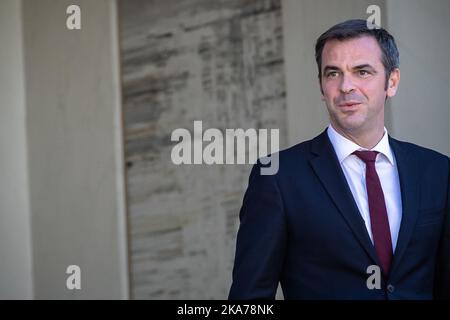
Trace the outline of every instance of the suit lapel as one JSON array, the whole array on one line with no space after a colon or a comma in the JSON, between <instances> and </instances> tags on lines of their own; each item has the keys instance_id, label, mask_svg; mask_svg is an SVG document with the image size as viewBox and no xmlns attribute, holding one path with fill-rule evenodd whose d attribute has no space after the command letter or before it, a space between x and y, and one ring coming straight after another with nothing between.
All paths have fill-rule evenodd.
<instances>
[{"instance_id":1,"label":"suit lapel","mask_svg":"<svg viewBox=\"0 0 450 320\"><path fill-rule=\"evenodd\" d=\"M398 266L402 256L409 242L418 216L419 196L418 171L417 164L415 157L409 154L407 149L398 141L389 137L389 141L395 155L399 176L401 192L402 206L402 215L399 233L391 268L391 274L393 274Z\"/></svg>"},{"instance_id":2,"label":"suit lapel","mask_svg":"<svg viewBox=\"0 0 450 320\"><path fill-rule=\"evenodd\" d=\"M360 214L341 168L334 150L325 130L322 134L312 140L312 153L317 155L310 160L312 168L320 180L323 186L326 190L362 246L375 263L379 265L378 259L373 245L368 234L364 221Z\"/></svg>"}]
</instances>

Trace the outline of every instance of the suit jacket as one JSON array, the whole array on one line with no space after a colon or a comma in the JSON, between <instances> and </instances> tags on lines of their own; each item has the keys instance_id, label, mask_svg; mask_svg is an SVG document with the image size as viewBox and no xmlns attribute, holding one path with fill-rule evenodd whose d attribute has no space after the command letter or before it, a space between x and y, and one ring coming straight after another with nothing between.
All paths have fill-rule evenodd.
<instances>
[{"instance_id":1,"label":"suit jacket","mask_svg":"<svg viewBox=\"0 0 450 320\"><path fill-rule=\"evenodd\" d=\"M240 226L237 237L235 262L233 272L233 281L229 295L229 299L274 299L279 281L285 299L426 299L450 297L450 222L449 217L450 187L450 162L448 157L431 150L388 137L398 165L403 212L397 244L388 277L381 276L381 289L369 289L366 282L372 273L367 272L368 266L380 264L375 250L329 139L325 131L312 140L301 143L279 153L279 171L274 175L260 175L260 161L255 164L252 170L240 213Z\"/></svg>"}]
</instances>

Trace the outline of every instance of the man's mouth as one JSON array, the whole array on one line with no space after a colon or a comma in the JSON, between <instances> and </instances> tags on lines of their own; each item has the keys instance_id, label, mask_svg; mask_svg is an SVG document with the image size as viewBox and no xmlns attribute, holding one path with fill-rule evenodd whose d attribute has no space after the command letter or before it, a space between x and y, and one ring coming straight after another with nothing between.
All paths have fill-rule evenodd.
<instances>
[{"instance_id":1,"label":"man's mouth","mask_svg":"<svg viewBox=\"0 0 450 320\"><path fill-rule=\"evenodd\" d=\"M338 107L349 107L356 106L362 103L360 102L355 101L353 102L352 100L351 102L347 102L338 104Z\"/></svg>"}]
</instances>

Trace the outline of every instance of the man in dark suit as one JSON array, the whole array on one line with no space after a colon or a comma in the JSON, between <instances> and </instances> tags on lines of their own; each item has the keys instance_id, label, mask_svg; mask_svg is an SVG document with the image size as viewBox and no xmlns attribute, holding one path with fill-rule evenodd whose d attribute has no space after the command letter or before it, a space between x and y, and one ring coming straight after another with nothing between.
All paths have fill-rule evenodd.
<instances>
[{"instance_id":1,"label":"man in dark suit","mask_svg":"<svg viewBox=\"0 0 450 320\"><path fill-rule=\"evenodd\" d=\"M391 138L384 126L384 106L386 99L395 95L400 79L398 51L393 37L384 28L369 29L365 20L349 20L331 28L319 37L315 46L321 92L330 116L330 124L324 132L312 140L301 143L279 153L279 171L273 175L260 175L261 162L253 166L240 214L241 222L237 238L236 253L230 299L274 299L279 282L285 299L418 299L449 298L450 294L450 162L449 158L437 152ZM379 285L371 286L371 276L377 276L378 269Z\"/></svg>"}]
</instances>

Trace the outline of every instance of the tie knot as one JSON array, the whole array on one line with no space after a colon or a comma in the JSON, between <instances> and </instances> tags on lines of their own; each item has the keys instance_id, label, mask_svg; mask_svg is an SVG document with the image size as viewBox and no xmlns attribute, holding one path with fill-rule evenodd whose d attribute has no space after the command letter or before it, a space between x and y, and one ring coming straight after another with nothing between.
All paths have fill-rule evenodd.
<instances>
[{"instance_id":1,"label":"tie knot","mask_svg":"<svg viewBox=\"0 0 450 320\"><path fill-rule=\"evenodd\" d=\"M370 162L375 162L378 152L376 151L356 151L352 153L364 161L366 164Z\"/></svg>"}]
</instances>

